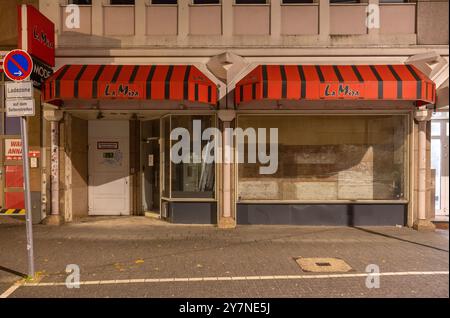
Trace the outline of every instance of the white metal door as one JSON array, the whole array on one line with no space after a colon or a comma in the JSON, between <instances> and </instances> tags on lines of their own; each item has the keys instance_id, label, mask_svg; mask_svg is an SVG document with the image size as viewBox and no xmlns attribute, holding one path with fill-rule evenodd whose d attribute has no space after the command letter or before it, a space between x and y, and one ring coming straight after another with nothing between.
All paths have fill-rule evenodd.
<instances>
[{"instance_id":1,"label":"white metal door","mask_svg":"<svg viewBox=\"0 0 450 318\"><path fill-rule=\"evenodd\" d=\"M89 215L130 215L129 157L129 121L90 120L89 126Z\"/></svg>"}]
</instances>

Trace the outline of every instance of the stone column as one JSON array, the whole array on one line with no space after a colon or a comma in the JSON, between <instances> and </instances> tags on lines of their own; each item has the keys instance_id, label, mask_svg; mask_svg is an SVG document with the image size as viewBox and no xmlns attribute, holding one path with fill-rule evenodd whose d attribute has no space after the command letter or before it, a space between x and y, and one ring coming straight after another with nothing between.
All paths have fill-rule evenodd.
<instances>
[{"instance_id":1,"label":"stone column","mask_svg":"<svg viewBox=\"0 0 450 318\"><path fill-rule=\"evenodd\" d=\"M51 199L51 212L44 221L45 224L54 225L59 225L64 222L64 218L61 216L60 212L59 203L60 199L59 182L59 123L63 116L63 112L60 110L45 110L44 113L44 118L50 122L51 126L51 155L50 159L51 163L50 187Z\"/></svg>"},{"instance_id":2,"label":"stone column","mask_svg":"<svg viewBox=\"0 0 450 318\"><path fill-rule=\"evenodd\" d=\"M377 37L379 35L380 25L380 13L379 0L367 0L368 6L368 11L369 9L368 16L367 25L368 29L367 31L369 35L373 37Z\"/></svg>"},{"instance_id":3,"label":"stone column","mask_svg":"<svg viewBox=\"0 0 450 318\"><path fill-rule=\"evenodd\" d=\"M426 203L427 173L427 125L430 121L432 113L424 105L415 111L414 117L418 125L418 152L417 156L418 166L417 176L418 174L417 197L417 209L416 218L412 227L417 230L434 230L435 227L431 221L427 219L427 215L426 211L427 207Z\"/></svg>"},{"instance_id":4,"label":"stone column","mask_svg":"<svg viewBox=\"0 0 450 318\"><path fill-rule=\"evenodd\" d=\"M92 34L92 35L101 36L103 35L103 8L104 0L92 0L91 22Z\"/></svg>"},{"instance_id":5,"label":"stone column","mask_svg":"<svg viewBox=\"0 0 450 318\"><path fill-rule=\"evenodd\" d=\"M227 109L228 110L218 110L218 118L223 122L222 137L222 159L221 161L223 174L222 175L222 206L221 213L219 217L218 226L221 228L234 228L236 225L236 221L233 215L233 209L232 182L233 178L232 174L233 154L233 135L226 132L231 128L231 123L235 116L235 111Z\"/></svg>"},{"instance_id":6,"label":"stone column","mask_svg":"<svg viewBox=\"0 0 450 318\"><path fill-rule=\"evenodd\" d=\"M274 38L279 38L281 34L281 1L283 0L271 0L270 3L271 8L270 11L270 35Z\"/></svg>"},{"instance_id":7,"label":"stone column","mask_svg":"<svg viewBox=\"0 0 450 318\"><path fill-rule=\"evenodd\" d=\"M145 36L146 30L146 1L144 0L136 0L135 3L135 35L138 36Z\"/></svg>"},{"instance_id":8,"label":"stone column","mask_svg":"<svg viewBox=\"0 0 450 318\"><path fill-rule=\"evenodd\" d=\"M330 31L330 0L319 0L319 35L320 41L324 42L328 42L329 41Z\"/></svg>"},{"instance_id":9,"label":"stone column","mask_svg":"<svg viewBox=\"0 0 450 318\"><path fill-rule=\"evenodd\" d=\"M233 1L221 1L222 5L222 35L225 37L232 37L233 33Z\"/></svg>"},{"instance_id":10,"label":"stone column","mask_svg":"<svg viewBox=\"0 0 450 318\"><path fill-rule=\"evenodd\" d=\"M178 3L178 36L182 38L185 38L189 33L189 0L179 0Z\"/></svg>"}]
</instances>

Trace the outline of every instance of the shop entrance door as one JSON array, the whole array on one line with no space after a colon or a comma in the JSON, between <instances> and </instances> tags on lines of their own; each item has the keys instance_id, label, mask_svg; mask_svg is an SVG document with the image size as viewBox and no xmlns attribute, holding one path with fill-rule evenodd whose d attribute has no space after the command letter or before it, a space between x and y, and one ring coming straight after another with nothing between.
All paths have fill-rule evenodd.
<instances>
[{"instance_id":1,"label":"shop entrance door","mask_svg":"<svg viewBox=\"0 0 450 318\"><path fill-rule=\"evenodd\" d=\"M99 120L91 120L88 127L89 143L89 215L130 215L129 154L129 121Z\"/></svg>"},{"instance_id":2,"label":"shop entrance door","mask_svg":"<svg viewBox=\"0 0 450 318\"><path fill-rule=\"evenodd\" d=\"M147 213L151 213L155 215L160 215L160 119L154 119L156 120L143 121L141 125L141 162L142 188L142 210Z\"/></svg>"}]
</instances>

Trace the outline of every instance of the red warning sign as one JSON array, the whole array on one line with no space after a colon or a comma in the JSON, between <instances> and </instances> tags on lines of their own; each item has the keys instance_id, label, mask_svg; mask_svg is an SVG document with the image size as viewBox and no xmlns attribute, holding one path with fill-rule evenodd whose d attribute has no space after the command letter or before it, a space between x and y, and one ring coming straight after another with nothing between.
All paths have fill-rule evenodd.
<instances>
[{"instance_id":1,"label":"red warning sign","mask_svg":"<svg viewBox=\"0 0 450 318\"><path fill-rule=\"evenodd\" d=\"M5 139L5 160L22 160L22 143L21 139Z\"/></svg>"}]
</instances>

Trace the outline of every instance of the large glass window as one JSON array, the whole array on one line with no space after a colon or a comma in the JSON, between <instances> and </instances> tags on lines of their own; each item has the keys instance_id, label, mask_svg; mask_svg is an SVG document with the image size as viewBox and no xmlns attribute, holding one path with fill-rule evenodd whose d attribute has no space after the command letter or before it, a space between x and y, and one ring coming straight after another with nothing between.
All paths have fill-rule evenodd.
<instances>
[{"instance_id":1,"label":"large glass window","mask_svg":"<svg viewBox=\"0 0 450 318\"><path fill-rule=\"evenodd\" d=\"M163 120L164 142L164 196L168 197L170 186L170 197L175 198L215 198L215 163L207 160L203 157L202 152L211 154L214 159L214 153L213 138L207 140L203 140L202 135L205 129L215 127L215 117L210 115L172 115L167 117ZM180 161L176 160L170 150L173 146L180 145L182 138L188 138L187 146L188 151L183 153L182 148L175 148L179 150L178 154L183 155L184 160ZM184 132L183 137L177 135L178 139L170 140L170 133L176 129L180 130Z\"/></svg>"},{"instance_id":2,"label":"large glass window","mask_svg":"<svg viewBox=\"0 0 450 318\"><path fill-rule=\"evenodd\" d=\"M272 128L278 128L278 170L273 174L260 174L259 167L268 165L256 163L238 163L238 200L298 200L313 201L342 200L396 200L405 198L406 168L406 139L407 133L406 116L397 115L369 116L308 116L294 115L286 116L240 115L237 124L244 130L248 128L266 128L267 132ZM246 137L244 151L248 151L248 141Z\"/></svg>"}]
</instances>

